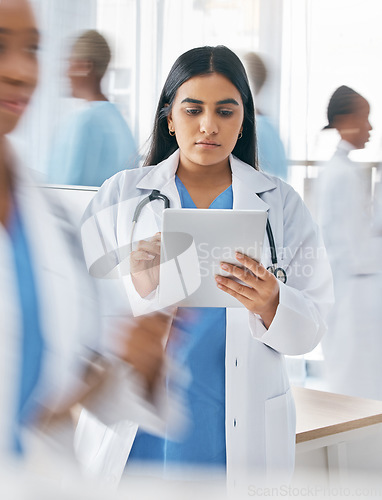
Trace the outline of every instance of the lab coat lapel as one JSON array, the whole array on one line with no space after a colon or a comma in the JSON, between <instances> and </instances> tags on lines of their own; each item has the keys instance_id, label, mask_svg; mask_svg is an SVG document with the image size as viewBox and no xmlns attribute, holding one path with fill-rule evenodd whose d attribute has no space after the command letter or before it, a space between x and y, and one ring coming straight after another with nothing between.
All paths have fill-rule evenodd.
<instances>
[{"instance_id":1,"label":"lab coat lapel","mask_svg":"<svg viewBox=\"0 0 382 500\"><path fill-rule=\"evenodd\" d=\"M268 177L231 155L230 157L230 161L232 173L232 183L234 199L233 204L233 209L240 209L263 210L268 211L269 205L266 203L257 195L276 188L276 186L272 180Z\"/></svg>"},{"instance_id":2,"label":"lab coat lapel","mask_svg":"<svg viewBox=\"0 0 382 500\"><path fill-rule=\"evenodd\" d=\"M150 169L147 175L140 180L136 187L140 189L148 190L150 193L153 189L157 189L169 198L171 208L181 208L180 198L175 183L175 176L179 163L179 150L176 150L171 156L154 167Z\"/></svg>"},{"instance_id":3,"label":"lab coat lapel","mask_svg":"<svg viewBox=\"0 0 382 500\"><path fill-rule=\"evenodd\" d=\"M258 195L276 188L275 183L267 176L232 156L231 155L230 160L232 173L233 205L233 209L258 210L269 211L269 205L262 199ZM262 263L267 267L271 264L269 242L265 232L263 247L263 252Z\"/></svg>"},{"instance_id":4,"label":"lab coat lapel","mask_svg":"<svg viewBox=\"0 0 382 500\"><path fill-rule=\"evenodd\" d=\"M145 190L145 194L142 198L149 195L153 189L157 189L170 200L170 208L181 208L181 203L175 182L175 176L179 161L179 150L176 150L171 156L154 167L150 169L149 173L139 181L136 188ZM162 216L164 205L162 200L158 200L148 204L142 211L139 225L147 231L147 227L152 228L154 235L157 231L161 231L162 221ZM137 226L137 236L142 230L138 231L138 223Z\"/></svg>"}]
</instances>

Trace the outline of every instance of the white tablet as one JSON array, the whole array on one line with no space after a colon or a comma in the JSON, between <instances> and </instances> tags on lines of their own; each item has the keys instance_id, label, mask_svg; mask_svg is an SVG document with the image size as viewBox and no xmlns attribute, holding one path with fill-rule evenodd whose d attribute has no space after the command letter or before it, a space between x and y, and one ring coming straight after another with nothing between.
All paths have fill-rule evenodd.
<instances>
[{"instance_id":1,"label":"white tablet","mask_svg":"<svg viewBox=\"0 0 382 500\"><path fill-rule=\"evenodd\" d=\"M215 274L228 275L219 267L222 261L240 265L235 258L235 252L239 251L260 262L262 253L267 216L267 212L254 210L212 209L170 209L164 209L163 216L159 292L160 304L164 307L176 304L182 307L243 307L239 301L217 287L215 279Z\"/></svg>"}]
</instances>

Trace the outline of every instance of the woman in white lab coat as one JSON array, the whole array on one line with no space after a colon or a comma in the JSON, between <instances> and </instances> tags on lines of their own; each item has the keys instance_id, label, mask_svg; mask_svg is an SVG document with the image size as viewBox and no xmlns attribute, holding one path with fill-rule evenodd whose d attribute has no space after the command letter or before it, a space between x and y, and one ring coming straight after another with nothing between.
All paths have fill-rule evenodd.
<instances>
[{"instance_id":1,"label":"woman in white lab coat","mask_svg":"<svg viewBox=\"0 0 382 500\"><path fill-rule=\"evenodd\" d=\"M162 340L168 329L168 321L163 315L134 321L119 330L118 345L102 333L99 301L94 283L87 273L76 228L66 220L64 211L49 200L44 193L33 185L26 169L21 167L6 137L17 125L35 89L38 71L37 55L39 36L28 0L3 0L0 4L1 55L0 60L0 354L0 460L9 463L9 457L20 455L27 459L42 442L30 430L35 427L50 432L50 443L56 441L70 452L72 440L69 409L76 403L81 403L102 422L112 425L122 421L125 435L132 426L125 419L130 418L135 422L146 422L151 431L160 432L167 414L167 391L159 383L164 358ZM40 470L49 469L52 464L48 458L44 466L39 456Z\"/></svg>"},{"instance_id":2,"label":"woman in white lab coat","mask_svg":"<svg viewBox=\"0 0 382 500\"><path fill-rule=\"evenodd\" d=\"M231 279L222 279L217 285L243 303L245 308L223 309L210 313L224 316L208 322L199 308L195 329L191 329L190 338L194 340L193 352L182 352L184 363L191 370L190 407L192 418L190 433L183 444L173 445L169 440L159 443L139 434L132 450L132 460L159 460L167 469L177 465L203 467L204 471L216 466L226 473L229 486L238 485L239 479L289 477L293 469L295 445L295 411L283 354L298 355L309 351L317 345L325 331L325 316L332 300L331 275L317 228L303 202L290 186L278 179L258 171L256 157L254 107L245 71L238 57L225 46L195 48L180 56L170 71L158 104L150 151L144 168L120 173L105 182L85 212L82 228L83 243L88 269L99 275L103 266L105 277L112 277L112 256L129 247L135 207L155 189L168 198L172 208L191 206L199 208L219 207L268 211L277 251L278 265L286 271L288 282L282 284L266 268L272 264L269 245L266 239L261 265L244 256L240 262L252 272L243 275L239 267L230 267L230 271L248 284L245 289ZM125 274L119 265L132 309L137 312L155 307L156 274L150 271L150 265L158 260L163 202L156 199L143 209L134 229L134 240L140 243L131 255L131 275ZM200 374L209 378L206 384ZM166 457L160 455L166 446Z\"/></svg>"},{"instance_id":3,"label":"woman in white lab coat","mask_svg":"<svg viewBox=\"0 0 382 500\"><path fill-rule=\"evenodd\" d=\"M328 124L325 128L337 129L341 139L333 156L325 166L319 178L319 220L333 273L336 306L332 310L328 322L328 334L322 342L328 386L331 391L355 396L382 399L380 351L381 343L380 327L382 319L380 301L382 291L380 267L380 261L382 250L382 241L376 230L373 219L371 169L356 163L349 158L352 151L363 149L370 138L371 126L369 120L370 107L368 101L354 90L346 86L341 86L332 95L328 105Z\"/></svg>"}]
</instances>

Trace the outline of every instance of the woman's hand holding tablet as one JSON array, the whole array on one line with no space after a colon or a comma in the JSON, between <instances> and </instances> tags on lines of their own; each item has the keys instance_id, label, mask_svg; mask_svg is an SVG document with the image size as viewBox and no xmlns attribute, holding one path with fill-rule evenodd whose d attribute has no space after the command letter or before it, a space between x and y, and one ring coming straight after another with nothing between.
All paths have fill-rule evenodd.
<instances>
[{"instance_id":1,"label":"woman's hand holding tablet","mask_svg":"<svg viewBox=\"0 0 382 500\"><path fill-rule=\"evenodd\" d=\"M242 265L241 267L227 263L221 263L221 268L225 271L229 273L235 278L239 279L242 283L237 282L235 279L218 275L215 277L218 287L238 300L251 312L260 315L266 328L268 329L275 315L279 300L279 283L275 276L267 270L264 266L253 259L236 251L236 258Z\"/></svg>"}]
</instances>

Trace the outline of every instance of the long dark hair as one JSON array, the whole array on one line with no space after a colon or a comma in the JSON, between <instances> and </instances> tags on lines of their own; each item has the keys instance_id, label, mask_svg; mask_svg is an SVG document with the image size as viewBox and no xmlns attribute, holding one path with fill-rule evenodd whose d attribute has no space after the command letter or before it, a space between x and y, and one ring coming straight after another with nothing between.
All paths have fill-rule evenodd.
<instances>
[{"instance_id":1,"label":"long dark hair","mask_svg":"<svg viewBox=\"0 0 382 500\"><path fill-rule=\"evenodd\" d=\"M167 117L171 111L173 102L178 88L189 79L196 76L215 73L225 76L239 91L243 102L244 110L244 116L242 138L238 140L232 152L238 158L258 170L255 125L255 114L253 100L247 76L243 65L237 55L225 46L205 46L188 50L176 60L169 73L160 97L156 113L149 151L144 164L149 165L155 165L169 157L178 147L176 136L169 136Z\"/></svg>"}]
</instances>

